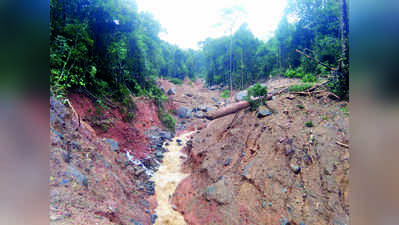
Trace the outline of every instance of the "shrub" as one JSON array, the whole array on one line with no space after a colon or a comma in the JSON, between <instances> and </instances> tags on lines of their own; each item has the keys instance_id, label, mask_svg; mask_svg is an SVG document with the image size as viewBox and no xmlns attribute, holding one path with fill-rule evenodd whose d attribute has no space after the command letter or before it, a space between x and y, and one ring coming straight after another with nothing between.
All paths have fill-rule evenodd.
<instances>
[{"instance_id":1,"label":"shrub","mask_svg":"<svg viewBox=\"0 0 399 225\"><path fill-rule=\"evenodd\" d=\"M228 90L224 90L222 94L219 96L226 99L229 97L230 93Z\"/></svg>"},{"instance_id":2,"label":"shrub","mask_svg":"<svg viewBox=\"0 0 399 225\"><path fill-rule=\"evenodd\" d=\"M299 105L298 103L297 108L302 109L304 109L304 106L300 104Z\"/></svg>"},{"instance_id":3,"label":"shrub","mask_svg":"<svg viewBox=\"0 0 399 225\"><path fill-rule=\"evenodd\" d=\"M258 83L256 83L256 84L248 89L248 94L246 98L246 99L250 104L251 110L253 111L257 109L260 105L266 103L267 89L268 88L264 87ZM255 97L253 98L259 97L263 97L263 98L255 100L252 100L251 97Z\"/></svg>"},{"instance_id":4,"label":"shrub","mask_svg":"<svg viewBox=\"0 0 399 225\"><path fill-rule=\"evenodd\" d=\"M173 78L169 81L172 83L176 85L182 85L183 82L181 82L183 81L177 78Z\"/></svg>"},{"instance_id":5,"label":"shrub","mask_svg":"<svg viewBox=\"0 0 399 225\"><path fill-rule=\"evenodd\" d=\"M300 92L310 88L314 85L310 83L305 83L303 84L297 85L293 85L289 87L289 92Z\"/></svg>"},{"instance_id":6,"label":"shrub","mask_svg":"<svg viewBox=\"0 0 399 225\"><path fill-rule=\"evenodd\" d=\"M309 127L313 127L313 125L312 121L307 121L305 124L305 126L311 128Z\"/></svg>"},{"instance_id":7,"label":"shrub","mask_svg":"<svg viewBox=\"0 0 399 225\"><path fill-rule=\"evenodd\" d=\"M299 67L294 70L292 69L287 69L284 75L289 78L300 78L302 79L304 77L304 73L302 67Z\"/></svg>"},{"instance_id":8,"label":"shrub","mask_svg":"<svg viewBox=\"0 0 399 225\"><path fill-rule=\"evenodd\" d=\"M126 122L130 122L134 119L135 115L133 112L127 112L127 113L123 115L123 121Z\"/></svg>"}]
</instances>

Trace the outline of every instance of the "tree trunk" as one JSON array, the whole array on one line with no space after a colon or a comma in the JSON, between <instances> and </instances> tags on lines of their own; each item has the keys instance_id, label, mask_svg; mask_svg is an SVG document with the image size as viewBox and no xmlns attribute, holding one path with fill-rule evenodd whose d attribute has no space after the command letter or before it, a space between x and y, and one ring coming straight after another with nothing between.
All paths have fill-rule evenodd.
<instances>
[{"instance_id":1,"label":"tree trunk","mask_svg":"<svg viewBox=\"0 0 399 225\"><path fill-rule=\"evenodd\" d=\"M211 112L206 115L206 118L211 119L211 120L219 118L236 112L238 111L246 108L249 107L249 102L247 101L239 101L241 102L234 103L230 105L215 111Z\"/></svg>"}]
</instances>

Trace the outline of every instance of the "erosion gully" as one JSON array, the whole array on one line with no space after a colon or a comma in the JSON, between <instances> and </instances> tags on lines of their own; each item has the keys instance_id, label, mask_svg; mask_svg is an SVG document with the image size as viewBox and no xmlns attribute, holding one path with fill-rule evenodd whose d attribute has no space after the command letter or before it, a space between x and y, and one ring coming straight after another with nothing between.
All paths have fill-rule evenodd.
<instances>
[{"instance_id":1,"label":"erosion gully","mask_svg":"<svg viewBox=\"0 0 399 225\"><path fill-rule=\"evenodd\" d=\"M182 225L186 224L182 215L178 212L174 210L170 200L178 185L181 181L190 174L183 173L181 168L185 155L182 150L186 143L189 139L193 132L188 132L172 139L168 144L164 143L164 147L169 150L164 154L163 161L157 172L153 175L152 179L155 183L155 188L157 204L156 213L158 217L155 223L157 225L166 225L170 224L177 225Z\"/></svg>"}]
</instances>

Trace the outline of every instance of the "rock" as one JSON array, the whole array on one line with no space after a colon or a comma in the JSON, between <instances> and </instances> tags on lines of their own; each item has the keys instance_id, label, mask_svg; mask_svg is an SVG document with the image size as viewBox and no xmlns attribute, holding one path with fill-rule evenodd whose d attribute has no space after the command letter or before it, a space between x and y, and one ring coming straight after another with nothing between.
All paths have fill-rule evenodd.
<instances>
[{"instance_id":1,"label":"rock","mask_svg":"<svg viewBox=\"0 0 399 225\"><path fill-rule=\"evenodd\" d=\"M219 89L218 88L218 87L214 85L215 86L210 86L208 89L212 91Z\"/></svg>"},{"instance_id":2,"label":"rock","mask_svg":"<svg viewBox=\"0 0 399 225\"><path fill-rule=\"evenodd\" d=\"M258 118L262 118L268 116L272 114L272 111L266 107L262 105L262 106L259 107L257 111L257 116Z\"/></svg>"},{"instance_id":3,"label":"rock","mask_svg":"<svg viewBox=\"0 0 399 225\"><path fill-rule=\"evenodd\" d=\"M65 174L66 176L73 177L77 182L78 183L86 187L88 187L88 181L85 175L82 174L79 170L74 167L70 166L68 166L66 171Z\"/></svg>"},{"instance_id":4,"label":"rock","mask_svg":"<svg viewBox=\"0 0 399 225\"><path fill-rule=\"evenodd\" d=\"M205 195L204 197L209 201L213 200L220 204L227 204L233 201L234 198L233 187L232 183L228 181L224 177L212 185L208 186L204 194Z\"/></svg>"},{"instance_id":5,"label":"rock","mask_svg":"<svg viewBox=\"0 0 399 225\"><path fill-rule=\"evenodd\" d=\"M200 105L199 110L203 112L207 112L208 110L209 109L205 106L201 106Z\"/></svg>"},{"instance_id":6,"label":"rock","mask_svg":"<svg viewBox=\"0 0 399 225\"><path fill-rule=\"evenodd\" d=\"M211 97L211 98L215 103L219 103L219 100L214 97Z\"/></svg>"},{"instance_id":7,"label":"rock","mask_svg":"<svg viewBox=\"0 0 399 225\"><path fill-rule=\"evenodd\" d=\"M199 112L196 112L194 115L194 117L199 118L204 118L204 117L203 113Z\"/></svg>"},{"instance_id":8,"label":"rock","mask_svg":"<svg viewBox=\"0 0 399 225\"><path fill-rule=\"evenodd\" d=\"M133 219L131 219L130 222L134 224L132 225L141 225L143 224Z\"/></svg>"},{"instance_id":9,"label":"rock","mask_svg":"<svg viewBox=\"0 0 399 225\"><path fill-rule=\"evenodd\" d=\"M192 97L194 95L190 93L186 93L185 95L189 97Z\"/></svg>"},{"instance_id":10,"label":"rock","mask_svg":"<svg viewBox=\"0 0 399 225\"><path fill-rule=\"evenodd\" d=\"M242 173L242 176L248 179L250 179L248 176L248 171L251 167L254 162L254 160L253 160L249 162L245 167Z\"/></svg>"},{"instance_id":11,"label":"rock","mask_svg":"<svg viewBox=\"0 0 399 225\"><path fill-rule=\"evenodd\" d=\"M187 109L189 108L183 107L179 107L176 111L175 113L178 117L183 119L186 118L191 118L191 110Z\"/></svg>"},{"instance_id":12,"label":"rock","mask_svg":"<svg viewBox=\"0 0 399 225\"><path fill-rule=\"evenodd\" d=\"M349 223L345 223L343 220L345 219L335 216L333 220L333 225L346 225Z\"/></svg>"},{"instance_id":13,"label":"rock","mask_svg":"<svg viewBox=\"0 0 399 225\"><path fill-rule=\"evenodd\" d=\"M284 225L290 225L290 223L288 219L284 217L284 219L283 217L280 221L282 222L279 224Z\"/></svg>"},{"instance_id":14,"label":"rock","mask_svg":"<svg viewBox=\"0 0 399 225\"><path fill-rule=\"evenodd\" d=\"M138 177L139 176L146 171L145 170L144 168L139 168L139 169L135 171L134 175Z\"/></svg>"},{"instance_id":15,"label":"rock","mask_svg":"<svg viewBox=\"0 0 399 225\"><path fill-rule=\"evenodd\" d=\"M291 100L295 99L295 95L288 95L286 98L290 100Z\"/></svg>"},{"instance_id":16,"label":"rock","mask_svg":"<svg viewBox=\"0 0 399 225\"><path fill-rule=\"evenodd\" d=\"M238 92L235 96L235 100L238 101L242 101L246 99L244 98L248 95L248 91L246 90L245 90Z\"/></svg>"},{"instance_id":17,"label":"rock","mask_svg":"<svg viewBox=\"0 0 399 225\"><path fill-rule=\"evenodd\" d=\"M292 170L295 174L299 174L301 171L301 167L299 166L295 163L291 162L290 165L291 172Z\"/></svg>"},{"instance_id":18,"label":"rock","mask_svg":"<svg viewBox=\"0 0 399 225\"><path fill-rule=\"evenodd\" d=\"M231 163L232 159L233 158L229 158L224 162L224 166L227 166Z\"/></svg>"},{"instance_id":19,"label":"rock","mask_svg":"<svg viewBox=\"0 0 399 225\"><path fill-rule=\"evenodd\" d=\"M112 150L113 151L117 151L119 149L118 144L118 142L112 139L106 139L105 141L109 144Z\"/></svg>"},{"instance_id":20,"label":"rock","mask_svg":"<svg viewBox=\"0 0 399 225\"><path fill-rule=\"evenodd\" d=\"M175 88L172 88L168 90L167 94L170 95L175 95L176 93L176 92Z\"/></svg>"},{"instance_id":21,"label":"rock","mask_svg":"<svg viewBox=\"0 0 399 225\"><path fill-rule=\"evenodd\" d=\"M157 215L155 214L151 214L150 217L151 223L154 224L157 218Z\"/></svg>"},{"instance_id":22,"label":"rock","mask_svg":"<svg viewBox=\"0 0 399 225\"><path fill-rule=\"evenodd\" d=\"M214 107L207 107L206 110L206 112L210 112L216 110L216 108Z\"/></svg>"},{"instance_id":23,"label":"rock","mask_svg":"<svg viewBox=\"0 0 399 225\"><path fill-rule=\"evenodd\" d=\"M163 158L163 156L162 152L156 152L155 155L157 158Z\"/></svg>"},{"instance_id":24,"label":"rock","mask_svg":"<svg viewBox=\"0 0 399 225\"><path fill-rule=\"evenodd\" d=\"M147 181L144 185L147 192L148 193L151 195L154 195L155 193L155 191L154 186L155 186L153 181Z\"/></svg>"},{"instance_id":25,"label":"rock","mask_svg":"<svg viewBox=\"0 0 399 225\"><path fill-rule=\"evenodd\" d=\"M69 164L72 159L72 157L69 152L66 151L62 153L62 157L64 161L64 162Z\"/></svg>"},{"instance_id":26,"label":"rock","mask_svg":"<svg viewBox=\"0 0 399 225\"><path fill-rule=\"evenodd\" d=\"M265 208L267 203L265 202L267 201L263 201L262 204L262 208Z\"/></svg>"}]
</instances>

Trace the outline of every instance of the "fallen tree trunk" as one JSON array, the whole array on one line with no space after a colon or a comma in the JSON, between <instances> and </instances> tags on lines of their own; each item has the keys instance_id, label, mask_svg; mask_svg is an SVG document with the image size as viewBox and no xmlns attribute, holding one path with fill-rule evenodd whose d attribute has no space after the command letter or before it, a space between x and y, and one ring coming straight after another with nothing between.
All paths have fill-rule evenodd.
<instances>
[{"instance_id":1,"label":"fallen tree trunk","mask_svg":"<svg viewBox=\"0 0 399 225\"><path fill-rule=\"evenodd\" d=\"M247 101L239 101L241 102L234 103L230 105L215 111L210 112L205 116L206 118L211 120L219 118L236 112L238 111L246 108L249 107L249 102Z\"/></svg>"}]
</instances>

